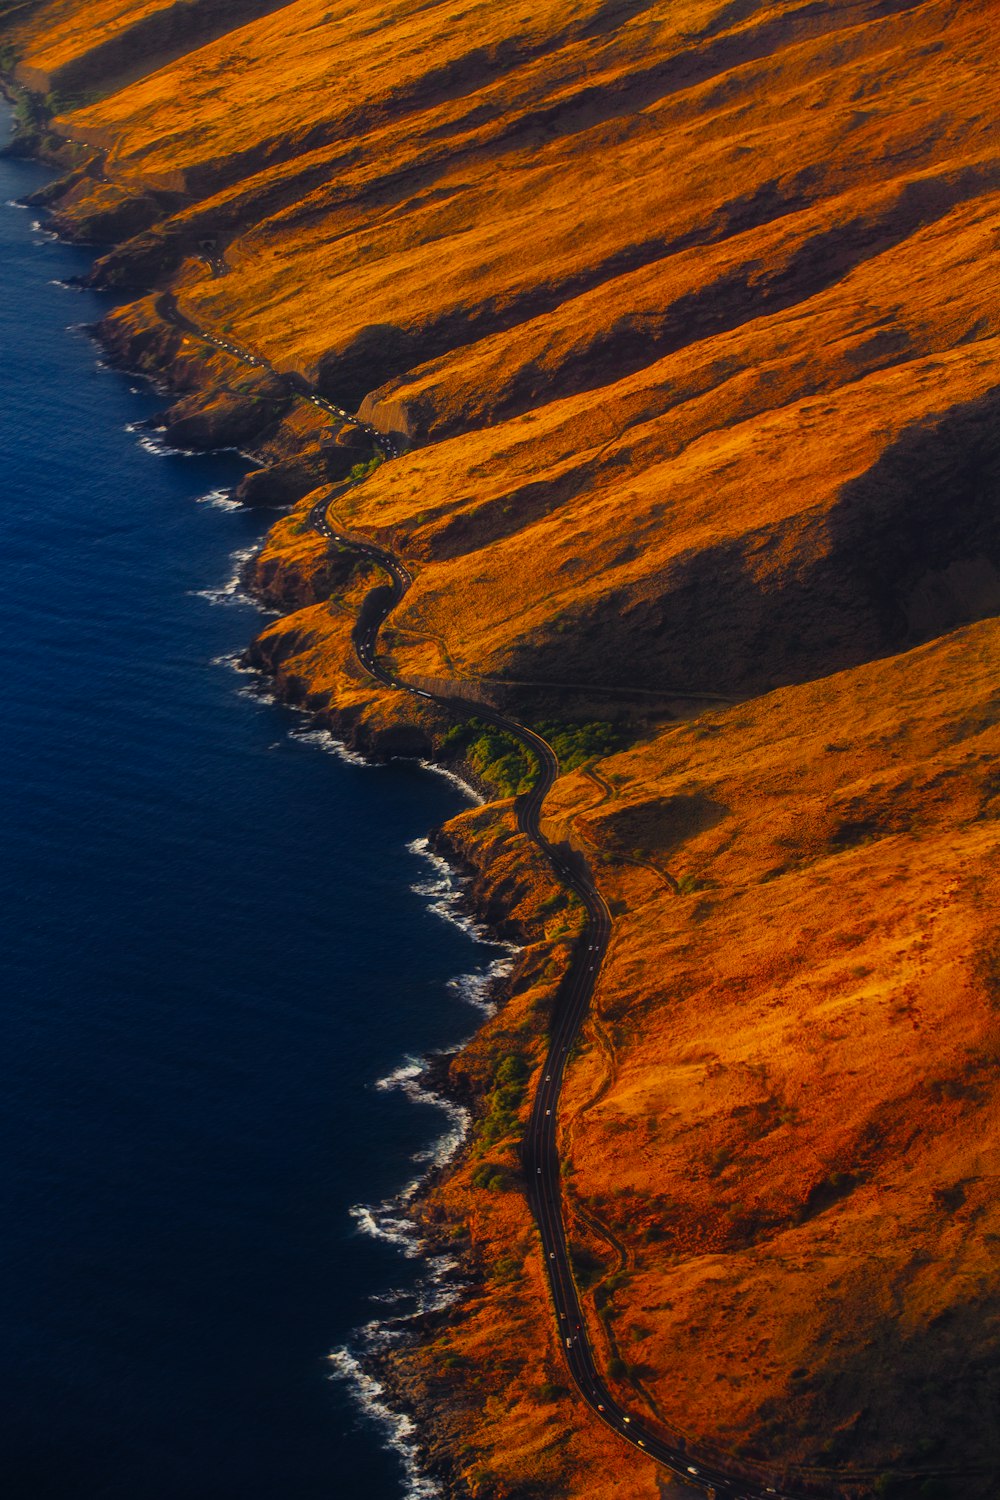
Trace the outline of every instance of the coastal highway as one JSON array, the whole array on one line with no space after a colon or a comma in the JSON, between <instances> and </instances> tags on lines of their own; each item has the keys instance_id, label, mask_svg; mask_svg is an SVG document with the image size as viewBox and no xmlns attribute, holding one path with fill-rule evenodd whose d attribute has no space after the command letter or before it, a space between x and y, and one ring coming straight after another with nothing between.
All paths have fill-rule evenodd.
<instances>
[{"instance_id":1,"label":"coastal highway","mask_svg":"<svg viewBox=\"0 0 1000 1500\"><path fill-rule=\"evenodd\" d=\"M538 772L530 791L517 798L518 826L546 856L557 879L581 900L586 920L558 994L551 1021L549 1047L521 1146L527 1194L538 1229L565 1361L577 1388L597 1418L622 1439L683 1480L722 1500L801 1500L802 1495L743 1469L741 1473L720 1458L709 1462L664 1439L625 1409L606 1385L597 1367L571 1266L563 1215L557 1136L558 1102L568 1059L590 1004L611 936L611 914L582 857L552 844L540 829L541 808L558 774L558 760L551 746L531 728L479 702L429 692L394 676L377 655L378 636L383 624L411 586L412 577L400 558L362 537L337 531L331 524L326 496L312 506L308 524L321 536L372 562L388 576L389 584L371 590L363 603L351 637L359 664L380 684L435 702L455 714L489 722L521 742L536 759ZM159 315L183 331L281 379L292 392L337 419L359 426L388 459L399 455L394 441L314 392L301 375L275 371L270 362L237 343L208 334L181 313L171 292L158 298Z\"/></svg>"},{"instance_id":2,"label":"coastal highway","mask_svg":"<svg viewBox=\"0 0 1000 1500\"><path fill-rule=\"evenodd\" d=\"M309 523L317 533L377 565L388 577L389 585L369 592L355 626L352 640L358 661L373 679L386 686L428 699L461 716L476 716L518 739L533 754L539 769L531 790L517 799L518 826L544 853L560 883L577 894L586 912L585 926L560 989L552 1020L548 1051L521 1146L527 1193L538 1228L565 1360L580 1393L597 1417L626 1441L677 1476L715 1496L741 1500L797 1500L789 1490L734 1474L719 1464L696 1460L652 1431L620 1404L598 1373L573 1275L563 1217L560 1167L556 1137L558 1101L569 1055L586 1015L611 936L611 913L582 858L550 843L540 828L541 808L558 774L558 760L550 745L531 728L477 701L425 691L393 675L377 656L378 631L411 586L411 575L400 558L362 538L333 529L324 497L312 506Z\"/></svg>"}]
</instances>

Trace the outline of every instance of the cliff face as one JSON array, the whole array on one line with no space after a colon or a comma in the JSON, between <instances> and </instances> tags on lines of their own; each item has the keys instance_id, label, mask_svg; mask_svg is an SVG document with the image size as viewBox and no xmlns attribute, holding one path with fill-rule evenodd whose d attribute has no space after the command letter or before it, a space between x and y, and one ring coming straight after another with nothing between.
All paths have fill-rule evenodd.
<instances>
[{"instance_id":1,"label":"cliff face","mask_svg":"<svg viewBox=\"0 0 1000 1500\"><path fill-rule=\"evenodd\" d=\"M51 203L60 230L99 243L94 279L132 298L105 329L120 358L170 373L179 401L167 419L176 440L254 442L273 467L250 479L249 497L299 502L256 562L256 584L286 610L253 647L285 694L324 713L358 744L425 752L443 741L444 716L373 685L353 662L349 627L369 581L307 529L307 512L325 494L340 525L393 546L415 577L385 643L403 675L469 685L540 720L626 719L631 746L562 778L546 811L551 831L586 850L618 914L614 943L563 1108L567 1201L598 1347L631 1401L694 1442L815 1471L816 1483L863 1495L881 1470L906 1472L899 1494L993 1496L997 1444L996 1063L1000 456L1000 162L994 56L999 4L943 0L588 0L447 7L433 3L143 4L57 0L10 11L0 39L23 84L93 97L50 122L73 169ZM429 1220L466 1238L482 1283L461 1314L407 1357L407 1379L462 1422L440 1428L464 1487L481 1495L657 1496L656 1478L574 1405L564 1385L513 1149L518 1103L428 1206ZM516 997L455 1069L489 1106L500 1056L539 1060L547 1000L573 914L556 911L499 809L461 819L448 838L482 870L483 900L514 909L533 945ZM396 436L409 450L355 483L371 446L293 399L296 379ZM266 362L254 368L198 339L199 328Z\"/></svg>"}]
</instances>

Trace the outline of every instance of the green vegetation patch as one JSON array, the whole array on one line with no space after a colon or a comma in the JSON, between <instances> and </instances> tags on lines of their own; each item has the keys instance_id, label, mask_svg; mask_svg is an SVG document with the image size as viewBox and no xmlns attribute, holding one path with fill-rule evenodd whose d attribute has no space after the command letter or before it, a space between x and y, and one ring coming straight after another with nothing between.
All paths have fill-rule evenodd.
<instances>
[{"instance_id":1,"label":"green vegetation patch","mask_svg":"<svg viewBox=\"0 0 1000 1500\"><path fill-rule=\"evenodd\" d=\"M530 789L535 769L535 759L519 739L476 717L463 723L453 725L442 737L440 748L444 754L460 756L478 777L496 790L500 796L511 797Z\"/></svg>"},{"instance_id":2,"label":"green vegetation patch","mask_svg":"<svg viewBox=\"0 0 1000 1500\"><path fill-rule=\"evenodd\" d=\"M604 721L594 721L586 723L563 723L556 721L544 721L534 726L538 733L550 744L558 759L560 771L565 773L576 769L589 761L607 756L625 747L634 737L625 725Z\"/></svg>"},{"instance_id":3,"label":"green vegetation patch","mask_svg":"<svg viewBox=\"0 0 1000 1500\"><path fill-rule=\"evenodd\" d=\"M474 1187L490 1191L505 1191L512 1186L512 1175L509 1168L499 1163L493 1162L482 1162L476 1166L471 1175L471 1182Z\"/></svg>"},{"instance_id":4,"label":"green vegetation patch","mask_svg":"<svg viewBox=\"0 0 1000 1500\"><path fill-rule=\"evenodd\" d=\"M360 462L354 465L346 476L347 482L355 484L361 483L379 468L384 461L384 455L380 452L376 452L369 460Z\"/></svg>"},{"instance_id":5,"label":"green vegetation patch","mask_svg":"<svg viewBox=\"0 0 1000 1500\"><path fill-rule=\"evenodd\" d=\"M518 1111L524 1099L530 1074L530 1068L525 1058L518 1053L508 1053L500 1061L495 1070L492 1087L488 1095L486 1112L478 1133L479 1150L484 1150L496 1145L518 1132L519 1128ZM496 1189L500 1184L492 1170L477 1185Z\"/></svg>"}]
</instances>

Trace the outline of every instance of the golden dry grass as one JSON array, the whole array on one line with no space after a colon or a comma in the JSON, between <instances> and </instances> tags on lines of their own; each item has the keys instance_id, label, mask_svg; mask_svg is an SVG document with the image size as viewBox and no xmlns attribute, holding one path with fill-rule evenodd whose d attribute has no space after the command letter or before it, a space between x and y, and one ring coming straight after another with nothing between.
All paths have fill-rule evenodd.
<instances>
[{"instance_id":1,"label":"golden dry grass","mask_svg":"<svg viewBox=\"0 0 1000 1500\"><path fill-rule=\"evenodd\" d=\"M70 187L56 221L90 235L136 233L102 262L109 279L171 285L185 314L310 378L412 447L335 501L338 518L404 553L416 582L393 624L392 657L404 674L508 681L502 698L524 708L524 681L726 693L742 702L681 724L651 713L639 745L560 781L547 812L551 830L586 849L619 917L590 1032L569 1077L563 1126L574 1240L591 1265L595 1346L634 1368L622 1392L672 1429L778 1463L951 1466L995 1459L996 1268L997 739L1000 308L995 261L1000 185L994 62L997 3L862 0L454 5L294 0L58 120L60 130L107 151L103 171ZM474 1186L472 1160L431 1196L428 1216L467 1237L484 1282L459 1316L406 1359L473 1494L655 1498L658 1480L564 1393L536 1247L520 1194ZM301 521L314 495L273 532L258 569L288 599L314 600L271 624L255 649L286 696L323 711L348 738L382 748L428 749L446 721L375 686L353 664L349 629L367 582L339 585ZM533 942L517 995L455 1068L481 1091L503 1047L539 1059L555 939L540 915L548 888L502 808L465 816L450 835ZM7 27L27 79L90 65L126 18L122 6L57 0ZM171 337L148 298L116 315L118 348L170 357L192 413L198 379L233 385L229 362ZM299 416L265 438L280 455L317 447L315 419ZM223 275L197 252L206 235L226 264ZM992 1480L968 1479L957 1496L990 1496ZM580 701L548 692L550 718ZM128 7L132 27L162 6ZM492 1153L513 1170L512 1141Z\"/></svg>"}]
</instances>

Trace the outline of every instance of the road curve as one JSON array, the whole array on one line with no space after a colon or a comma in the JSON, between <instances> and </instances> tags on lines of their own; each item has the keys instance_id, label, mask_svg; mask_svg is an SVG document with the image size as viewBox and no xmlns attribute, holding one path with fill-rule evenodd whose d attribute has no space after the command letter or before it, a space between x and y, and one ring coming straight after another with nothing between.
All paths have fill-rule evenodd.
<instances>
[{"instance_id":1,"label":"road curve","mask_svg":"<svg viewBox=\"0 0 1000 1500\"><path fill-rule=\"evenodd\" d=\"M722 1462L692 1458L683 1447L668 1442L623 1408L598 1371L572 1271L563 1217L560 1170L556 1138L558 1101L569 1055L587 1012L611 936L611 913L582 856L553 845L540 829L541 808L558 774L558 760L551 746L534 730L480 702L429 692L393 675L376 655L380 628L411 586L411 576L401 559L365 539L333 529L325 496L314 504L307 519L314 532L374 563L388 576L389 586L369 592L351 635L357 659L374 681L434 702L456 714L490 722L521 742L533 754L539 769L531 790L516 800L518 826L546 856L559 883L579 896L587 918L560 988L551 1020L549 1047L521 1145L527 1197L539 1231L550 1289L567 1365L578 1390L597 1418L626 1442L681 1479L722 1500L801 1500L801 1495L775 1483L726 1468ZM290 391L337 419L360 427L387 459L400 453L392 439L316 393L298 373L279 372L263 357L234 342L207 333L180 312L172 292L158 298L158 313L178 329L284 381Z\"/></svg>"},{"instance_id":2,"label":"road curve","mask_svg":"<svg viewBox=\"0 0 1000 1500\"><path fill-rule=\"evenodd\" d=\"M569 1055L587 1012L611 936L612 915L583 858L551 843L540 828L541 808L558 774L558 760L551 746L536 731L484 704L415 687L390 672L376 654L380 628L410 588L412 577L400 558L368 541L332 528L325 496L310 509L309 524L318 534L377 565L389 577L389 586L368 594L351 637L359 664L379 683L434 702L458 715L479 717L519 740L533 754L539 769L531 790L516 800L518 826L545 854L559 882L578 896L586 913L584 931L574 950L552 1016L549 1047L521 1146L527 1194L538 1228L566 1362L581 1395L597 1417L623 1439L684 1480L726 1500L796 1500L790 1491L737 1476L718 1465L692 1459L683 1449L664 1440L627 1411L613 1395L597 1369L571 1267L562 1209L561 1178L556 1138L558 1101Z\"/></svg>"}]
</instances>

